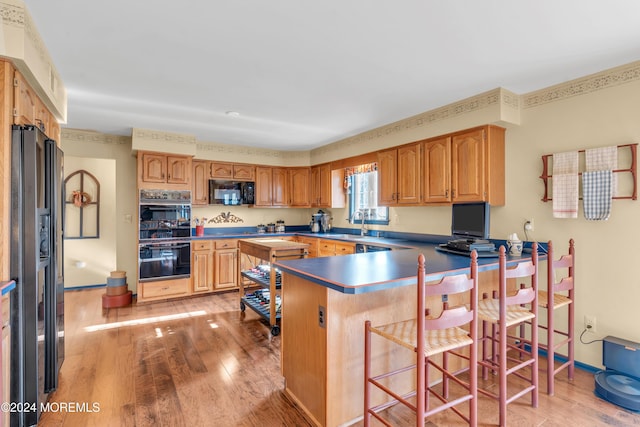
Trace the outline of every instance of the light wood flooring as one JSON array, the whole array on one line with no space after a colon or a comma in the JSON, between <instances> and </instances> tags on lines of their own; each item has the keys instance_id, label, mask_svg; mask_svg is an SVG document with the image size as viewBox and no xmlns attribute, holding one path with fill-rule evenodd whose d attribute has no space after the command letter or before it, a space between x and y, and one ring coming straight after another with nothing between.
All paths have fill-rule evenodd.
<instances>
[{"instance_id":1,"label":"light wood flooring","mask_svg":"<svg viewBox=\"0 0 640 427\"><path fill-rule=\"evenodd\" d=\"M50 402L78 402L99 405L99 412L58 411L43 414L39 426L260 426L311 426L303 413L283 393L284 381L279 371L280 338L270 336L268 326L250 309L243 315L239 312L237 293L232 293L106 310L101 305L102 289L65 292L66 358L61 371L59 389L50 395ZM509 405L509 426L623 426L640 425L640 416L598 399L593 394L593 375L578 369L576 380L569 383L564 374L556 381L556 397L550 397L541 391L539 409L532 409L526 397ZM496 425L498 420L497 403L482 397L479 403L479 425ZM447 426L462 425L461 420L447 413L428 421L428 426ZM407 410L397 407L390 410L395 424L413 425ZM541 387L547 387L541 374Z\"/></svg>"}]
</instances>

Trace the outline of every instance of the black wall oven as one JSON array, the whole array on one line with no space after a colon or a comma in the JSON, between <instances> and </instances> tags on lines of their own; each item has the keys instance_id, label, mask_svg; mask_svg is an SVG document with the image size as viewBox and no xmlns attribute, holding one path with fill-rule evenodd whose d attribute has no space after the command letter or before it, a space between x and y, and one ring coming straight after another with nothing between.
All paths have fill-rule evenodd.
<instances>
[{"instance_id":1,"label":"black wall oven","mask_svg":"<svg viewBox=\"0 0 640 427\"><path fill-rule=\"evenodd\" d=\"M149 281L184 278L190 277L191 270L190 266L191 252L190 248L191 226L191 192L174 190L140 190L139 218L139 281Z\"/></svg>"},{"instance_id":2,"label":"black wall oven","mask_svg":"<svg viewBox=\"0 0 640 427\"><path fill-rule=\"evenodd\" d=\"M183 278L190 278L190 259L191 255L190 242L187 240L176 240L151 243L141 243L139 249L139 278L140 282L159 280Z\"/></svg>"}]
</instances>

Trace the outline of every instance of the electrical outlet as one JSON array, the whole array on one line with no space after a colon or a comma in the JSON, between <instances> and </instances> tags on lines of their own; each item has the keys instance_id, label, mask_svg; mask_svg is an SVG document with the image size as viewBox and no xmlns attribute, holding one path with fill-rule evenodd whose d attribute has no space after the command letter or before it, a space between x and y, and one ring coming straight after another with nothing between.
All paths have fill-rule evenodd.
<instances>
[{"instance_id":1,"label":"electrical outlet","mask_svg":"<svg viewBox=\"0 0 640 427\"><path fill-rule=\"evenodd\" d=\"M594 316L585 315L584 318L584 327L588 332L592 333L596 333L596 317Z\"/></svg>"},{"instance_id":2,"label":"electrical outlet","mask_svg":"<svg viewBox=\"0 0 640 427\"><path fill-rule=\"evenodd\" d=\"M534 230L534 219L532 218L528 220L527 219L524 225L524 229L529 232L533 232Z\"/></svg>"}]
</instances>

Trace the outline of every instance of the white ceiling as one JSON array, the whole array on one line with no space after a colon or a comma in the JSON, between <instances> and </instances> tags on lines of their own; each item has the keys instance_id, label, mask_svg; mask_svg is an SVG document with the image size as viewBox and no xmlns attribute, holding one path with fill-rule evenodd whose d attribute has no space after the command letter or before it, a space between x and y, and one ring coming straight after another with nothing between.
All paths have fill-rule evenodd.
<instances>
[{"instance_id":1,"label":"white ceiling","mask_svg":"<svg viewBox=\"0 0 640 427\"><path fill-rule=\"evenodd\" d=\"M131 128L142 128L196 135L197 140L285 150L307 150L499 87L522 94L640 59L640 1L634 0L482 0L268 0L112 0L101 2L82 0L24 0L68 90L68 122L64 127L94 130L110 134L131 135ZM228 111L240 112L239 118L226 115Z\"/></svg>"}]
</instances>

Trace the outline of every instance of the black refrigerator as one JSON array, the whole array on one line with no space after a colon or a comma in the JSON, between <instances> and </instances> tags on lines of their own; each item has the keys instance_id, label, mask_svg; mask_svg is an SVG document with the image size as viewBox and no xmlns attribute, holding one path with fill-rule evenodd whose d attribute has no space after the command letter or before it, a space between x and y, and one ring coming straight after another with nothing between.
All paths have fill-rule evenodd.
<instances>
[{"instance_id":1,"label":"black refrigerator","mask_svg":"<svg viewBox=\"0 0 640 427\"><path fill-rule=\"evenodd\" d=\"M63 152L39 128L32 126L12 126L11 201L11 259L10 266L12 278L16 280L16 288L11 296L11 401L28 405L29 411L11 413L11 426L35 426L39 418L41 405L45 403L49 392L57 388L59 370L64 359L64 294L63 253L64 195Z\"/></svg>"}]
</instances>

